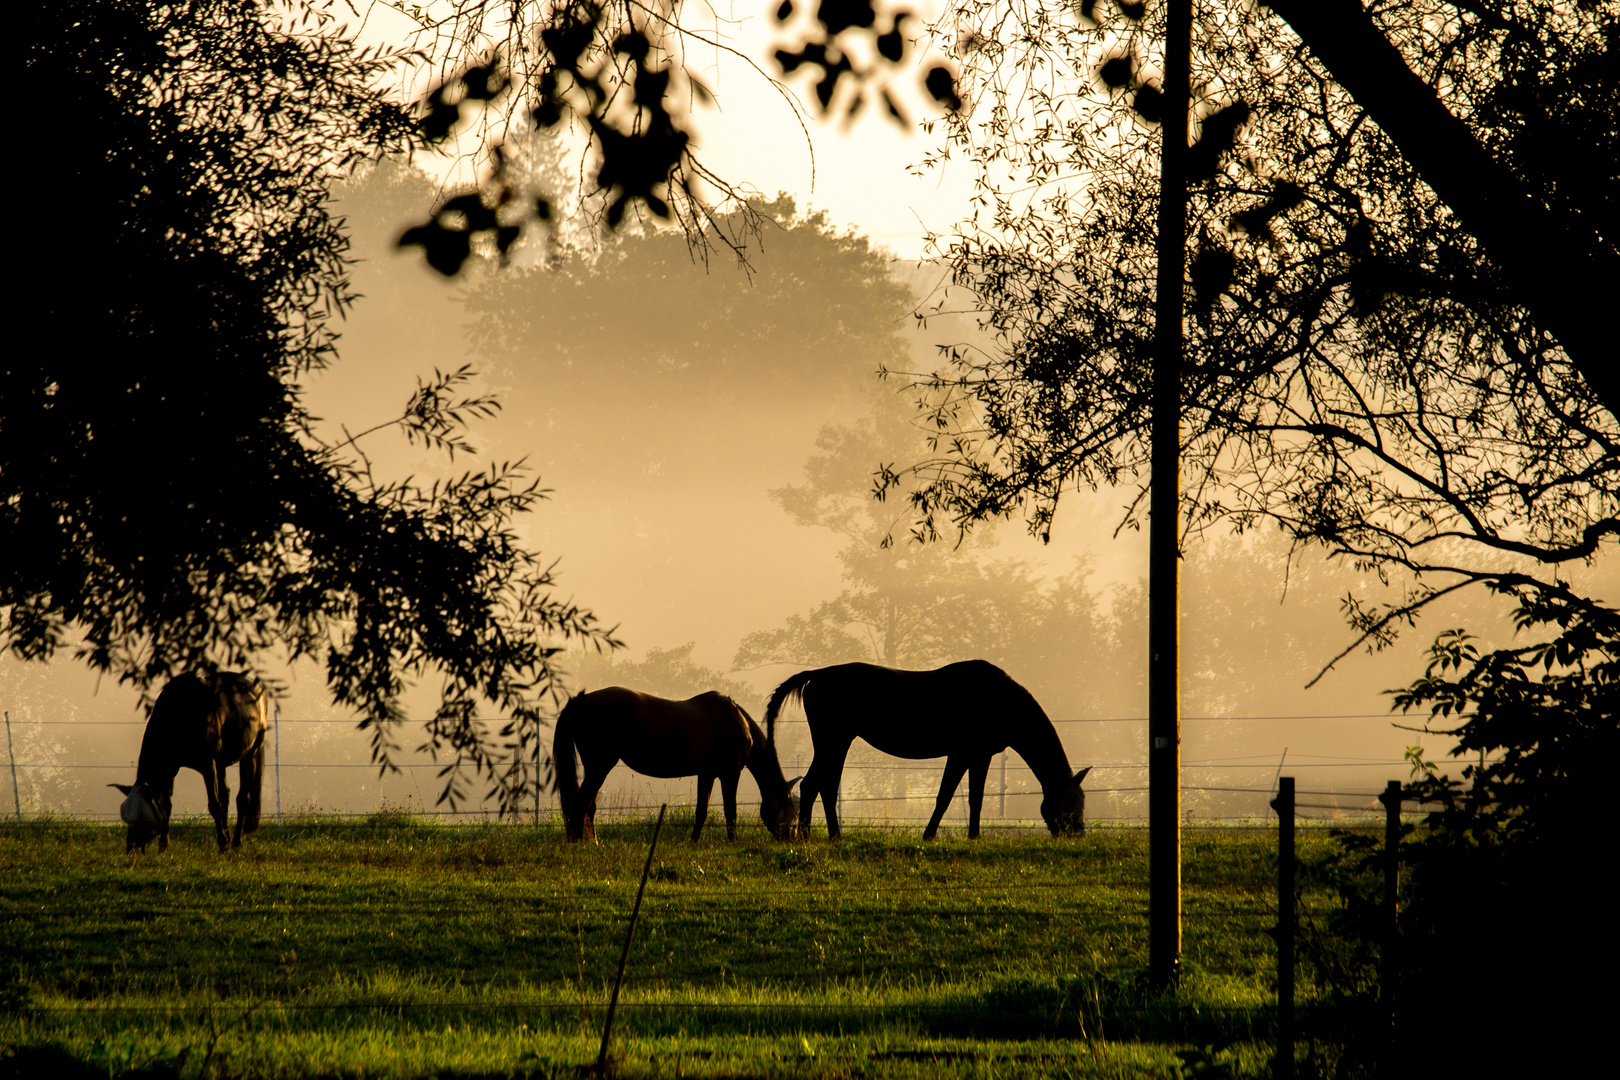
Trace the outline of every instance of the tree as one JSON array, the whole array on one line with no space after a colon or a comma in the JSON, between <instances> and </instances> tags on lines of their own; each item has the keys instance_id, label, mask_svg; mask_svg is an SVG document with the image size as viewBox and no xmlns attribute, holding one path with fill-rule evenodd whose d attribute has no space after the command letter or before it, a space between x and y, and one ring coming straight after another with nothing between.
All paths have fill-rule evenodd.
<instances>
[{"instance_id":1,"label":"tree","mask_svg":"<svg viewBox=\"0 0 1620 1080\"><path fill-rule=\"evenodd\" d=\"M612 644L589 612L553 597L551 568L516 541L511 523L543 494L512 465L424 484L375 478L358 440L323 442L300 398L299 379L335 357L334 319L350 304L344 231L325 205L328 184L357 160L407 144L409 118L374 88L395 58L356 50L316 8L241 0L196 0L162 7L138 2L41 4L28 15L25 84L77 127L53 146L51 204L71 214L29 213L18 222L29 261L19 306L55 336L7 353L0 388L0 543L9 559L0 587L0 646L26 659L47 659L69 645L76 657L144 690L188 667L245 667L262 671L275 653L323 662L334 701L359 711L385 769L406 681L442 673L442 703L428 725L430 743L478 766L505 805L535 788L525 764L556 677L552 660L562 640ZM424 379L396 426L409 438L451 455L468 451L463 425L494 410L492 399L460 393L466 371ZM514 718L497 736L472 720L484 698ZM73 288L88 264L70 235L97 244L93 287ZM443 794L453 802L467 793L451 769Z\"/></svg>"},{"instance_id":2,"label":"tree","mask_svg":"<svg viewBox=\"0 0 1620 1080\"><path fill-rule=\"evenodd\" d=\"M781 664L802 668L857 661L921 670L968 658L988 659L1034 689L1053 716L1095 715L1107 708L1103 679L1083 683L1073 678L1072 656L1112 654L1111 623L1101 614L1098 597L1086 585L1090 570L1083 565L1043 582L1024 561L993 557L988 532L958 549L885 543L895 523L870 493L870 462L915 453L921 436L908 421L908 405L883 395L866 418L853 425L827 425L817 439L818 452L805 464L806 483L772 490L772 496L798 525L830 529L847 541L838 556L847 586L839 595L775 629L752 632L741 641L733 666L739 670Z\"/></svg>"},{"instance_id":3,"label":"tree","mask_svg":"<svg viewBox=\"0 0 1620 1080\"><path fill-rule=\"evenodd\" d=\"M1526 306L1559 344L1611 413L1620 411L1620 387L1611 368L1604 284L1620 277L1620 250L1607 222L1615 216L1617 182L1611 167L1620 102L1620 55L1613 7L1598 3L1454 3L1415 13L1410 5L1364 5L1357 0L1279 0L1270 6L1303 40L1313 56L1385 133L1480 244L1518 302ZM1496 85L1450 93L1472 116L1456 115L1439 89L1447 80L1436 71L1413 71L1403 50L1449 74L1470 64L1495 68ZM1445 27L1432 35L1424 23Z\"/></svg>"},{"instance_id":4,"label":"tree","mask_svg":"<svg viewBox=\"0 0 1620 1080\"><path fill-rule=\"evenodd\" d=\"M1589 993L1591 970L1614 952L1602 944L1608 914L1606 869L1592 856L1604 816L1605 768L1620 747L1620 614L1534 589L1513 591L1519 642L1483 651L1464 630L1443 631L1434 642L1424 676L1391 693L1398 709L1423 716L1423 729L1455 737L1453 756L1466 763L1461 781L1447 777L1412 747L1413 778L1405 797L1428 811L1421 824L1404 826L1399 855L1403 870L1397 937L1391 942L1381 909L1383 849L1365 834L1348 833L1308 872L1337 890L1341 903L1304 937L1302 954L1335 1007L1319 1019L1312 1037L1323 1057L1338 1058L1335 1074L1351 1077L1461 1070L1485 1074L1578 1068L1599 1050L1603 1005ZM1515 1004L1515 1021L1527 1031L1559 1031L1557 1040L1492 1038L1501 987L1534 987ZM1394 1001L1394 1031L1380 1014L1379 1001ZM1395 971L1395 986L1380 985L1380 972ZM1393 965L1382 953L1395 945Z\"/></svg>"},{"instance_id":5,"label":"tree","mask_svg":"<svg viewBox=\"0 0 1620 1080\"><path fill-rule=\"evenodd\" d=\"M492 373L539 398L566 381L571 413L595 427L609 417L641 423L667 423L671 412L734 413L739 403L860 400L860 388L879 367L901 363L906 354L899 328L914 300L889 274L886 257L857 234L835 232L823 212L801 212L789 196L753 203L750 212L765 226L751 265L695 266L685 240L674 231L628 231L589 251L571 247L555 252L545 265L514 269L482 279L464 297L469 339L481 354L497 359ZM623 317L626 296L635 298L635 318Z\"/></svg>"},{"instance_id":6,"label":"tree","mask_svg":"<svg viewBox=\"0 0 1620 1080\"><path fill-rule=\"evenodd\" d=\"M690 110L715 103L715 94L685 66L687 48L736 52L706 30L683 25L681 0L651 6L614 0L495 4L487 0L451 0L440 10L401 5L420 25L413 42L437 67L442 80L422 101L420 135L431 144L472 133L481 147L485 171L476 183L446 199L426 221L406 231L400 243L423 248L430 264L447 275L455 275L476 251L506 255L526 225L547 223L570 194L527 182L521 162L532 139L562 139L578 157L579 203L610 231L628 222L673 223L704 262L713 248L726 248L745 263L766 222L754 211L758 193L705 167L692 138ZM879 100L894 120L907 122L891 76L910 50L909 27L918 20L908 8L880 12L870 0L818 4L813 13L785 0L774 8L775 24L792 33L773 54L777 71L821 71L813 90L822 110L853 116L870 100ZM938 102L955 100L948 69L936 63L920 81ZM776 92L801 116L797 100L750 59L765 89Z\"/></svg>"},{"instance_id":7,"label":"tree","mask_svg":"<svg viewBox=\"0 0 1620 1080\"><path fill-rule=\"evenodd\" d=\"M1514 302L1534 314L1611 412L1620 407L1620 390L1609 371L1599 289L1620 273L1620 254L1603 224L1613 216L1615 185L1609 162L1616 102L1612 9L1601 2L1376 3L1279 0L1263 13L1217 5L1203 14L1213 87L1219 96L1232 86L1225 64L1244 49L1223 44L1230 31L1275 42L1267 74L1326 73L1384 133L1485 250ZM513 172L504 146L534 131L558 132L571 120L586 132L578 173L609 225L640 209L678 222L700 252L718 240L744 257L756 221L745 214L726 229L713 208L747 201L747 193L707 170L695 155L684 114L713 95L683 67L687 42L718 49L720 43L682 25L679 2L655 10L590 0L494 7L486 0L457 0L448 19L421 14L420 44L440 62L447 79L428 99L422 130L431 140L467 125L462 103L475 102L492 165L480 191L460 194L407 240L427 246L432 263L448 274L460 269L479 233L503 253L515 239L532 193ZM907 8L863 0L802 6L786 0L773 13L786 38L772 57L783 76L818 72L812 91L823 114L852 117L873 100L906 124L895 74L917 56L908 37L917 17ZM1122 21L1141 30L1147 6L1136 3L1059 5L990 0L950 9L933 31L966 71L966 90L950 66L931 60L921 81L928 95L960 119L979 91L985 62L1059 54L1113 6ZM1143 117L1156 120L1161 98L1154 78L1107 49L1073 71L1081 86L1097 81L1139 92ZM1479 93L1456 76L1468 68L1497 68L1499 90ZM1069 96L1070 88L1033 86L1025 103L1043 113ZM549 218L553 200L541 195L537 217ZM1014 109L994 123L1017 123Z\"/></svg>"},{"instance_id":8,"label":"tree","mask_svg":"<svg viewBox=\"0 0 1620 1080\"><path fill-rule=\"evenodd\" d=\"M575 657L570 665L570 682L575 693L619 685L671 700L682 700L710 691L724 694L746 707L757 697L749 685L729 678L722 672L699 663L691 657L696 643L689 642L684 645L667 649L649 648L641 661L626 661L621 654L587 651Z\"/></svg>"},{"instance_id":9,"label":"tree","mask_svg":"<svg viewBox=\"0 0 1620 1080\"><path fill-rule=\"evenodd\" d=\"M1449 578L1378 610L1347 599L1347 612L1364 639L1379 645L1426 603L1471 581L1561 588L1556 568L1611 547L1620 531L1620 428L1564 350L1555 345L1463 225L1351 97L1262 14L1203 7L1194 58L1200 133L1193 152L1183 424L1186 528L1277 522L1297 541L1359 565ZM929 379L937 454L913 469L917 535L1019 512L1042 535L1066 487L1147 480L1158 133L1153 19L1131 6L1115 25L1070 20L1055 9L984 4L962 9L953 30L973 108L951 118L952 145L978 168L985 212L942 245L955 277L998 340L991 350L951 352L946 370ZM1508 111L1493 86L1504 65L1521 77L1530 52L1450 50L1468 35L1440 23L1430 80L1447 80L1460 98ZM1535 25L1550 52L1540 62L1597 76L1588 16ZM892 490L902 474L890 469L882 480ZM998 187L1003 174L1025 183Z\"/></svg>"}]
</instances>

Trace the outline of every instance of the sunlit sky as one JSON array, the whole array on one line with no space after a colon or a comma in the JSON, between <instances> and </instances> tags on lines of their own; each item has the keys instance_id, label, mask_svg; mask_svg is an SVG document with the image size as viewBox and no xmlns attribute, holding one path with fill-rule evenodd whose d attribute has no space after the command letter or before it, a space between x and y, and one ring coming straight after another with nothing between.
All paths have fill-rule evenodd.
<instances>
[{"instance_id":1,"label":"sunlit sky","mask_svg":"<svg viewBox=\"0 0 1620 1080\"><path fill-rule=\"evenodd\" d=\"M695 42L688 53L689 68L716 94L716 104L694 113L695 145L704 164L727 181L752 188L767 196L786 191L802 206L826 211L839 229L850 227L903 258L923 255L923 235L947 229L968 212L972 181L971 172L959 162L943 169L914 170L942 141L943 125L926 134L921 123L938 115L938 109L918 87L921 72L937 59L920 40L910 48L891 84L912 122L903 126L870 105L851 121L820 118L805 71L779 84L768 77L778 73L770 56L790 35L771 15L772 6L756 0L717 0L713 6L692 4L683 16L695 33L721 46ZM414 23L389 4L356 2L365 43L399 46L409 42ZM934 4L912 5L923 17L931 17ZM912 21L910 35L920 36L921 24Z\"/></svg>"}]
</instances>

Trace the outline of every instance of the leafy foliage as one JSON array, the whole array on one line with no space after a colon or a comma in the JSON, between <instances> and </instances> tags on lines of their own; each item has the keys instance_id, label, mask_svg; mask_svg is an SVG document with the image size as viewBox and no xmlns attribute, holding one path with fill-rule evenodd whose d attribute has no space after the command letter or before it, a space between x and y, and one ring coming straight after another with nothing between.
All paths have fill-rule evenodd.
<instances>
[{"instance_id":1,"label":"leafy foliage","mask_svg":"<svg viewBox=\"0 0 1620 1080\"><path fill-rule=\"evenodd\" d=\"M1520 633L1555 632L1541 640L1482 653L1461 629L1438 635L1424 676L1392 694L1403 711L1427 711L1432 724L1462 723L1445 731L1457 739L1452 755L1468 761L1460 781L1441 775L1414 747L1407 799L1431 807L1421 827L1405 826L1400 857L1404 867L1394 987L1380 981L1389 941L1381 912L1383 848L1370 837L1347 833L1313 871L1340 894L1340 906L1305 939L1304 955L1334 1008L1320 1015L1316 1038L1344 1076L1385 1075L1393 1060L1419 1073L1429 1069L1515 1070L1583 1061L1602 1026L1584 974L1590 961L1578 944L1551 934L1556 925L1594 934L1607 917L1605 873L1593 864L1592 846L1605 818L1606 773L1620 745L1620 612L1546 589L1514 590ZM1487 1045L1490 987L1534 987L1516 1010L1516 1021L1532 1031L1555 1023L1571 1037L1557 1048ZM1396 1003L1393 1035L1381 1013L1380 999ZM1461 1036L1437 1045L1434 1030Z\"/></svg>"},{"instance_id":2,"label":"leafy foliage","mask_svg":"<svg viewBox=\"0 0 1620 1080\"><path fill-rule=\"evenodd\" d=\"M1558 633L1549 639L1481 654L1463 630L1446 631L1435 640L1425 676L1393 696L1402 711L1427 710L1432 724L1456 718L1454 757L1480 756L1457 781L1425 770L1411 789L1414 797L1439 806L1429 817L1428 828L1450 845L1527 847L1557 843L1599 817L1606 770L1620 746L1620 611L1548 590L1515 590L1519 632L1556 627Z\"/></svg>"},{"instance_id":3,"label":"leafy foliage","mask_svg":"<svg viewBox=\"0 0 1620 1080\"><path fill-rule=\"evenodd\" d=\"M687 48L734 52L721 38L685 23L682 0L650 5L620 0L550 0L496 5L488 0L453 0L444 18L407 7L421 25L415 43L442 68L442 78L420 103L417 130L429 145L472 132L486 167L478 183L447 196L427 221L407 229L399 243L422 247L432 268L453 276L481 249L505 257L526 226L551 222L564 193L527 183L521 163L532 139L559 139L580 149L580 194L609 231L641 218L674 223L705 262L712 248L727 248L745 263L766 222L754 211L757 193L706 168L692 138L690 110L716 101L714 92L686 65ZM773 17L791 35L774 52L775 65L786 77L801 69L821 71L812 91L822 113L853 117L873 98L901 125L909 123L891 83L911 44L907 29L919 21L906 7L883 11L870 0L820 0L813 10L782 0ZM921 78L928 95L950 108L959 104L950 67L936 62ZM798 100L750 61L767 85L778 92L803 124Z\"/></svg>"},{"instance_id":4,"label":"leafy foliage","mask_svg":"<svg viewBox=\"0 0 1620 1080\"><path fill-rule=\"evenodd\" d=\"M1194 49L1195 121L1183 401L1183 511L1187 530L1276 522L1296 541L1381 573L1444 574L1389 608L1346 608L1363 640L1382 645L1415 610L1465 580L1548 585L1551 567L1611 550L1620 531L1620 435L1612 413L1479 246L1367 113L1266 12L1239 5L1200 5ZM912 466L914 530L920 537L1020 513L1034 534L1046 536L1060 496L1074 485L1148 484L1161 124L1142 96L1156 85L1161 16L1074 19L1063 5L985 3L961 8L936 30L961 55L972 109L951 118L952 155L968 157L978 172L981 212L938 245L960 289L940 302L974 309L997 340L991 348L955 347L938 373L920 378L933 397L924 414L936 434L931 456ZM1530 52L1487 49L1472 24L1430 19L1425 5L1381 12L1397 40L1431 34L1415 61L1430 82L1445 81L1487 123L1510 107L1489 92L1505 70L1524 82L1539 76ZM1603 15L1573 11L1525 21L1545 70L1601 71L1590 40ZM1528 155L1518 163L1551 179L1552 172ZM888 470L882 483L894 490L908 470ZM1140 497L1125 522L1140 525Z\"/></svg>"},{"instance_id":5,"label":"leafy foliage","mask_svg":"<svg viewBox=\"0 0 1620 1080\"><path fill-rule=\"evenodd\" d=\"M506 802L535 787L524 766L555 678L551 660L561 639L611 643L588 612L552 596L552 569L518 541L512 522L545 494L518 463L423 483L376 478L356 439L323 443L301 401L298 379L335 357L333 319L350 304L344 231L325 206L327 184L355 161L405 144L409 120L373 88L392 59L356 50L307 6L280 7L247 0L198 0L159 7L135 2L43 4L29 14L25 75L82 133L53 145L52 199L74 214L73 232L99 245L92 288L64 287L86 273L83 249L64 241L61 218L35 213L19 222L29 260L20 306L59 337L7 354L0 397L0 536L9 559L0 588L0 645L27 659L47 659L71 643L75 656L145 690L186 668L265 667L273 652L322 662L334 701L359 711L384 769L406 682L436 671L444 676L441 707L428 726L431 744L477 766ZM468 451L462 425L494 410L490 398L463 395L464 369L425 379L396 424L410 439L453 455ZM475 702L488 699L514 719L496 736L473 721ZM443 793L453 802L466 793L452 770Z\"/></svg>"}]
</instances>

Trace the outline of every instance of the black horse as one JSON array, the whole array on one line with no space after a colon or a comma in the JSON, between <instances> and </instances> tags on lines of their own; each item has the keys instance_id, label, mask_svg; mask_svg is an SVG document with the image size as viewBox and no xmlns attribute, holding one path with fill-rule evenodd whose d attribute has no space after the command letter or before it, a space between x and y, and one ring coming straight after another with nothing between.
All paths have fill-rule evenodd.
<instances>
[{"instance_id":1,"label":"black horse","mask_svg":"<svg viewBox=\"0 0 1620 1080\"><path fill-rule=\"evenodd\" d=\"M258 829L264 757L264 737L268 727L266 693L255 679L235 672L209 675L183 674L172 679L157 697L144 734L134 785L111 784L126 795L120 815L127 824L126 851L145 848L156 837L161 852L167 849L174 780L180 767L195 769L203 776L220 852L227 850L228 801L227 767L239 763L240 790L237 797L237 823L229 847L240 848L242 836Z\"/></svg>"},{"instance_id":2,"label":"black horse","mask_svg":"<svg viewBox=\"0 0 1620 1080\"><path fill-rule=\"evenodd\" d=\"M935 810L923 836L932 840L965 771L969 774L970 837L978 837L986 776L992 757L1010 747L1028 762L1043 790L1041 813L1052 833L1083 833L1084 793L1080 786L1090 767L1071 776L1067 756L1052 723L1031 694L997 667L981 659L954 663L933 671L902 671L864 663L851 663L802 672L787 679L773 691L765 715L767 738L774 742L774 721L788 697L798 695L810 728L815 756L800 790L800 832L806 836L816 797L821 798L831 838L841 835L836 806L845 760L851 743L857 736L884 753L904 758L947 757Z\"/></svg>"}]
</instances>

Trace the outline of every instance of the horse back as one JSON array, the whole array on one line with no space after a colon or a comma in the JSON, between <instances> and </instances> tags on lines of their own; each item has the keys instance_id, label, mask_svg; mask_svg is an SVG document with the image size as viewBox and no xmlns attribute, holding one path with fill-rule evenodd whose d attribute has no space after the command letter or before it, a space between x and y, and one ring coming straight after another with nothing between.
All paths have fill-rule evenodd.
<instances>
[{"instance_id":1,"label":"horse back","mask_svg":"<svg viewBox=\"0 0 1620 1080\"><path fill-rule=\"evenodd\" d=\"M863 739L884 753L909 758L945 756L962 751L998 752L1025 734L1025 728L1050 728L1051 724L1027 690L991 662L970 659L927 671L898 670L865 663L848 663L811 672L802 692L806 716L814 733L817 729Z\"/></svg>"},{"instance_id":2,"label":"horse back","mask_svg":"<svg viewBox=\"0 0 1620 1080\"><path fill-rule=\"evenodd\" d=\"M729 697L712 691L678 702L622 687L608 687L582 696L589 708L581 714L573 736L582 753L611 754L635 771L649 776L672 777L687 776L717 768L739 766L747 757L753 741L749 730L750 722Z\"/></svg>"},{"instance_id":3,"label":"horse back","mask_svg":"<svg viewBox=\"0 0 1620 1080\"><path fill-rule=\"evenodd\" d=\"M160 693L152 711L143 740L140 770L188 767L202 771L215 763L234 764L256 750L268 726L266 694L253 678L239 673L222 673L206 678L187 672L171 680Z\"/></svg>"}]
</instances>

